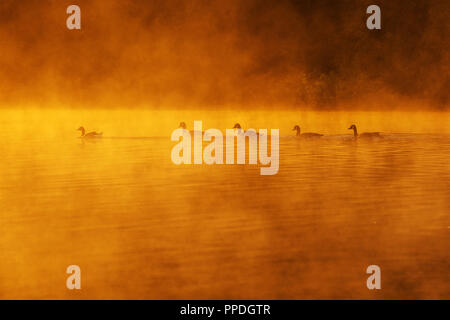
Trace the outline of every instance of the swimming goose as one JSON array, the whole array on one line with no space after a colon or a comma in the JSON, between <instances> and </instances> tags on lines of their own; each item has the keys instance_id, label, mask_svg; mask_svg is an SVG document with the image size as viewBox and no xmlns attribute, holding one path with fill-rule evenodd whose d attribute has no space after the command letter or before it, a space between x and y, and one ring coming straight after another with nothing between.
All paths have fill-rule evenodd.
<instances>
[{"instance_id":1,"label":"swimming goose","mask_svg":"<svg viewBox=\"0 0 450 320\"><path fill-rule=\"evenodd\" d=\"M82 126L77 129L77 130L81 131L81 137L84 138L98 138L102 137L102 131L101 133L93 132L86 133L85 129Z\"/></svg>"},{"instance_id":2,"label":"swimming goose","mask_svg":"<svg viewBox=\"0 0 450 320\"><path fill-rule=\"evenodd\" d=\"M260 133L259 133L254 130L249 130L251 131L247 130L248 131L243 130L240 124L238 123L236 123L233 128L233 129L237 129L237 134L241 134L252 133L258 135L256 136L260 136Z\"/></svg>"},{"instance_id":3,"label":"swimming goose","mask_svg":"<svg viewBox=\"0 0 450 320\"><path fill-rule=\"evenodd\" d=\"M353 129L354 133L354 138L381 138L380 133L381 132L366 132L358 135L358 134L357 130L356 125L352 124L348 129L349 130Z\"/></svg>"},{"instance_id":4,"label":"swimming goose","mask_svg":"<svg viewBox=\"0 0 450 320\"><path fill-rule=\"evenodd\" d=\"M292 130L296 130L296 136L304 138L318 138L323 136L323 134L313 133L309 132L303 133L301 135L301 130L299 126L297 125L296 124Z\"/></svg>"},{"instance_id":5,"label":"swimming goose","mask_svg":"<svg viewBox=\"0 0 450 320\"><path fill-rule=\"evenodd\" d=\"M187 126L186 126L185 122L180 122L179 127L185 130L187 130ZM200 132L198 133L204 134L204 131L190 130L189 129L190 134L194 134L196 132Z\"/></svg>"}]
</instances>

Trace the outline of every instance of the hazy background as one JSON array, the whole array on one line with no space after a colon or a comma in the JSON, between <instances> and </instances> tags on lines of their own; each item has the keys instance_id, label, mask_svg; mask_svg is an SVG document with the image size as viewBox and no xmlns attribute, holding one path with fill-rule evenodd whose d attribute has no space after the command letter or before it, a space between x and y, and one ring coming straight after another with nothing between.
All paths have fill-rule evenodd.
<instances>
[{"instance_id":1,"label":"hazy background","mask_svg":"<svg viewBox=\"0 0 450 320\"><path fill-rule=\"evenodd\" d=\"M145 0L121 1L76 0L82 11L82 30L69 31L66 27L66 8L74 1L1 0L0 8L0 106L93 107L235 108L355 109L420 109L449 110L449 64L450 2L446 0L384 0L370 1L354 0L254 1L189 1ZM370 31L366 27L366 7L375 3L381 7L383 29Z\"/></svg>"},{"instance_id":2,"label":"hazy background","mask_svg":"<svg viewBox=\"0 0 450 320\"><path fill-rule=\"evenodd\" d=\"M363 299L449 299L450 189L449 26L450 1L354 1L262 1L249 0L196 1L92 0L62 1L0 0L0 249L0 298L187 299ZM261 176L257 165L175 165L171 160L170 134L183 120L191 130L194 120L203 120L203 128L230 129L237 121L245 128L280 129L280 169L276 176ZM382 9L382 31L366 30L366 7L376 2ZM65 268L74 263L82 268L82 290L67 291ZM66 7L76 2L82 9L82 31L66 29ZM367 290L365 269L373 263L382 267L382 290ZM382 140L353 139L347 127L354 122L360 132L382 131ZM298 123L303 130L325 134L320 140L296 139L292 127ZM104 133L103 139L79 139L78 126Z\"/></svg>"}]
</instances>

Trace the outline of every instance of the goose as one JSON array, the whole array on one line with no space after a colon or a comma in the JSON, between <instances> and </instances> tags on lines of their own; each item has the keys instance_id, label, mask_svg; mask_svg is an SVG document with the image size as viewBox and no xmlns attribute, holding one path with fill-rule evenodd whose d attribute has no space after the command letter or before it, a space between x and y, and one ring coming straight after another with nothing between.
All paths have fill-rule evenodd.
<instances>
[{"instance_id":1,"label":"goose","mask_svg":"<svg viewBox=\"0 0 450 320\"><path fill-rule=\"evenodd\" d=\"M297 125L296 124L292 130L296 130L296 136L304 138L319 138L323 136L323 134L314 133L310 132L302 133L301 135L301 130L299 126Z\"/></svg>"},{"instance_id":2,"label":"goose","mask_svg":"<svg viewBox=\"0 0 450 320\"><path fill-rule=\"evenodd\" d=\"M81 137L84 138L98 138L102 137L103 132L99 133L95 132L95 131L87 133L86 134L85 128L81 126L77 130L81 131Z\"/></svg>"},{"instance_id":3,"label":"goose","mask_svg":"<svg viewBox=\"0 0 450 320\"><path fill-rule=\"evenodd\" d=\"M358 135L357 129L355 124L353 124L347 129L349 130L353 129L354 134L354 138L381 138L380 132L365 132L361 134Z\"/></svg>"},{"instance_id":4,"label":"goose","mask_svg":"<svg viewBox=\"0 0 450 320\"><path fill-rule=\"evenodd\" d=\"M185 129L183 130L187 130L187 127L185 122L180 122L179 127L180 128ZM189 130L190 134L195 134L193 133L198 132L202 134L203 136L204 132L205 131Z\"/></svg>"},{"instance_id":5,"label":"goose","mask_svg":"<svg viewBox=\"0 0 450 320\"><path fill-rule=\"evenodd\" d=\"M260 133L259 133L254 130L247 131L243 130L240 124L238 123L236 123L233 128L233 129L237 129L237 134L241 134L252 133L258 135L256 136L260 136Z\"/></svg>"}]
</instances>

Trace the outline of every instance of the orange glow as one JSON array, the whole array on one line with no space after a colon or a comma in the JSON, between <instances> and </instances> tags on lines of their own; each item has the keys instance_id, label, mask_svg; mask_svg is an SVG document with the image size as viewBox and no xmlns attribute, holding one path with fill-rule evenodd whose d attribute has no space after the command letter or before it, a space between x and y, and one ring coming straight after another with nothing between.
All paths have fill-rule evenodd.
<instances>
[{"instance_id":1,"label":"orange glow","mask_svg":"<svg viewBox=\"0 0 450 320\"><path fill-rule=\"evenodd\" d=\"M82 30L66 29L66 1L33 1L1 0L0 11L0 299L449 299L448 265L450 194L450 95L450 37L450 1L376 1L382 9L383 21L381 31L368 31L365 26L366 1L293 1L229 0L225 1L137 0L76 0L82 11ZM228 129L238 122L245 128L280 130L279 172L272 176L261 176L258 165L175 165L171 160L171 133L184 121L191 130L195 120L202 120L204 128ZM367 290L365 269L371 264L381 265L383 290ZM65 285L68 265L79 265L82 271L82 290L68 290ZM360 132L381 132L382 138L373 142L353 138L349 125L356 124ZM303 132L317 132L324 135L315 141L296 137L292 127L299 124ZM81 125L89 131L103 132L102 139L79 139Z\"/></svg>"}]
</instances>

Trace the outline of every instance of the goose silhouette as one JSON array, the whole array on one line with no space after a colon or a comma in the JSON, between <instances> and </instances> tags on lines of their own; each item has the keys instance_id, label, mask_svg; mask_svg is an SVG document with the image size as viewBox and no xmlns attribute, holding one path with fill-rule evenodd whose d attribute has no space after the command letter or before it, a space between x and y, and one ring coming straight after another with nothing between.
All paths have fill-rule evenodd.
<instances>
[{"instance_id":1,"label":"goose silhouette","mask_svg":"<svg viewBox=\"0 0 450 320\"><path fill-rule=\"evenodd\" d=\"M323 136L323 134L309 132L303 133L301 133L301 129L300 129L299 125L295 125L293 129L291 130L295 131L294 130L296 131L296 135L297 137L306 138L319 138Z\"/></svg>"},{"instance_id":2,"label":"goose silhouette","mask_svg":"<svg viewBox=\"0 0 450 320\"><path fill-rule=\"evenodd\" d=\"M95 131L87 133L86 132L85 128L81 126L77 130L81 131L81 138L98 138L102 137L103 132L99 133L95 132Z\"/></svg>"},{"instance_id":3,"label":"goose silhouette","mask_svg":"<svg viewBox=\"0 0 450 320\"><path fill-rule=\"evenodd\" d=\"M238 123L236 123L233 128L233 129L237 129L237 134L254 134L258 136L260 136L260 133L259 133L254 130L243 130L240 124Z\"/></svg>"},{"instance_id":4,"label":"goose silhouette","mask_svg":"<svg viewBox=\"0 0 450 320\"><path fill-rule=\"evenodd\" d=\"M359 134L358 134L356 125L354 124L352 124L348 129L348 130L352 130L353 129L355 139L360 138L366 138L370 139L371 138L381 138L380 132L366 132Z\"/></svg>"},{"instance_id":5,"label":"goose silhouette","mask_svg":"<svg viewBox=\"0 0 450 320\"><path fill-rule=\"evenodd\" d=\"M185 122L180 122L179 127L180 128L185 129L183 130L187 130L187 127ZM190 130L188 131L192 134L195 134L193 133L198 132L202 134L204 134L204 131Z\"/></svg>"}]
</instances>

